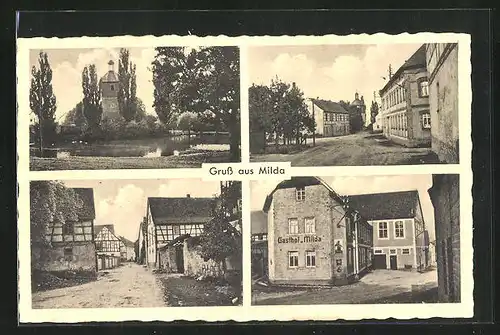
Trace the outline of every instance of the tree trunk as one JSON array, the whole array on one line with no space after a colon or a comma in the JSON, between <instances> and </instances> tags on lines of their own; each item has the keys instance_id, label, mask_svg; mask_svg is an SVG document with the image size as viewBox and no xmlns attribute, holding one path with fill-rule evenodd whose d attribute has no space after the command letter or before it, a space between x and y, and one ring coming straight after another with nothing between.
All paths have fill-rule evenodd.
<instances>
[{"instance_id":1,"label":"tree trunk","mask_svg":"<svg viewBox=\"0 0 500 335\"><path fill-rule=\"evenodd\" d=\"M239 149L240 141L240 125L235 115L231 113L230 121L228 127L229 132L230 150L230 161L233 162L240 162L241 158L240 147Z\"/></svg>"}]
</instances>

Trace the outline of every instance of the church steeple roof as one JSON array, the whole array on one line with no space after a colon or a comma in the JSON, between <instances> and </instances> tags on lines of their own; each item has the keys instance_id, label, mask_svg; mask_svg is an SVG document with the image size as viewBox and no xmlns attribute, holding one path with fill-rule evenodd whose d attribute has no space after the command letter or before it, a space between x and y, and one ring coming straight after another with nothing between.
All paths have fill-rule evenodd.
<instances>
[{"instance_id":1,"label":"church steeple roof","mask_svg":"<svg viewBox=\"0 0 500 335\"><path fill-rule=\"evenodd\" d=\"M107 73L101 78L101 82L118 82L118 76L114 70L114 62L112 59L108 61L109 69Z\"/></svg>"}]
</instances>

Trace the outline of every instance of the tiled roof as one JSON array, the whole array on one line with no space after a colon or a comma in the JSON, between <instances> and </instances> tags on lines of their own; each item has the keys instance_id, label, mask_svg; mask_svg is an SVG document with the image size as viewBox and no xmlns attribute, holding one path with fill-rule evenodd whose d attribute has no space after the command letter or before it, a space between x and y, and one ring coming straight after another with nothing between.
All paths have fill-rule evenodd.
<instances>
[{"instance_id":1,"label":"tiled roof","mask_svg":"<svg viewBox=\"0 0 500 335\"><path fill-rule=\"evenodd\" d=\"M348 202L351 207L359 211L362 217L367 220L378 220L404 218L410 218L415 216L414 210L418 200L419 200L418 191L414 190L415 191L408 191L384 193L368 194L356 195L348 196Z\"/></svg>"},{"instance_id":2,"label":"tiled roof","mask_svg":"<svg viewBox=\"0 0 500 335\"><path fill-rule=\"evenodd\" d=\"M194 198L190 197L178 198L167 198L149 197L148 202L153 220L154 224L177 223L186 223L205 222L212 218L216 204L216 200L213 198Z\"/></svg>"},{"instance_id":3,"label":"tiled roof","mask_svg":"<svg viewBox=\"0 0 500 335\"><path fill-rule=\"evenodd\" d=\"M265 213L261 210L256 210L258 211L251 211L251 234L267 234L267 214Z\"/></svg>"},{"instance_id":4,"label":"tiled roof","mask_svg":"<svg viewBox=\"0 0 500 335\"><path fill-rule=\"evenodd\" d=\"M339 113L343 113L345 114L349 113L341 104L328 100L316 99L312 99L313 103L324 111L329 112Z\"/></svg>"},{"instance_id":5,"label":"tiled roof","mask_svg":"<svg viewBox=\"0 0 500 335\"><path fill-rule=\"evenodd\" d=\"M380 91L382 93L386 91L394 81L400 77L400 75L404 70L415 67L426 67L426 56L425 43L407 60L405 62L394 74L388 82L384 86Z\"/></svg>"},{"instance_id":6,"label":"tiled roof","mask_svg":"<svg viewBox=\"0 0 500 335\"><path fill-rule=\"evenodd\" d=\"M77 209L77 213L80 220L94 220L96 215L95 214L94 196L92 188L73 188L73 190L78 196L82 200L83 206Z\"/></svg>"},{"instance_id":7,"label":"tiled roof","mask_svg":"<svg viewBox=\"0 0 500 335\"><path fill-rule=\"evenodd\" d=\"M124 246L133 247L135 246L135 243L122 236L119 236L119 239L126 245Z\"/></svg>"},{"instance_id":8,"label":"tiled roof","mask_svg":"<svg viewBox=\"0 0 500 335\"><path fill-rule=\"evenodd\" d=\"M118 78L117 74L113 71L108 71L101 79L102 82L118 82Z\"/></svg>"}]
</instances>

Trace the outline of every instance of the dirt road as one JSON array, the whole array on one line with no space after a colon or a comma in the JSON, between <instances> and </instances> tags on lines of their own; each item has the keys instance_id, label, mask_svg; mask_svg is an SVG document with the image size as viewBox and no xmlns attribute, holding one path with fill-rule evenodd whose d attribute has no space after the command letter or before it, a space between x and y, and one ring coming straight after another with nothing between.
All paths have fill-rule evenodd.
<instances>
[{"instance_id":1,"label":"dirt road","mask_svg":"<svg viewBox=\"0 0 500 335\"><path fill-rule=\"evenodd\" d=\"M438 163L437 156L432 152L430 148L408 148L395 144L384 139L382 135L376 135L364 132L354 134L329 138L320 138L316 140L316 145L301 152L289 154L251 154L251 161L260 162L267 162L290 161L292 166L355 166L378 165L397 165L420 164L434 164ZM311 139L307 142L311 143Z\"/></svg>"},{"instance_id":2,"label":"dirt road","mask_svg":"<svg viewBox=\"0 0 500 335\"><path fill-rule=\"evenodd\" d=\"M100 273L97 281L92 282L77 286L34 293L32 297L32 308L106 308L129 307L163 307L166 305L163 298L163 290L161 285L153 274L149 271L141 266L134 263L127 263L123 266Z\"/></svg>"}]
</instances>

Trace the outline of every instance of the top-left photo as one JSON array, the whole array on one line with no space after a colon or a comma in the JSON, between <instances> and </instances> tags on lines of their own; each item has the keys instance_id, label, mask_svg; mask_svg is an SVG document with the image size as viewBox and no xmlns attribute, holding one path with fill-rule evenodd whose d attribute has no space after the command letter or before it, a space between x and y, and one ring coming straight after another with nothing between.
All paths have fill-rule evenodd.
<instances>
[{"instance_id":1,"label":"top-left photo","mask_svg":"<svg viewBox=\"0 0 500 335\"><path fill-rule=\"evenodd\" d=\"M238 47L230 46L169 47L98 48L88 49L29 49L30 78L29 83L29 110L18 113L30 113L29 126L19 125L29 131L30 171L62 170L133 169L200 168L203 163L241 162L240 89L240 53Z\"/></svg>"}]
</instances>

